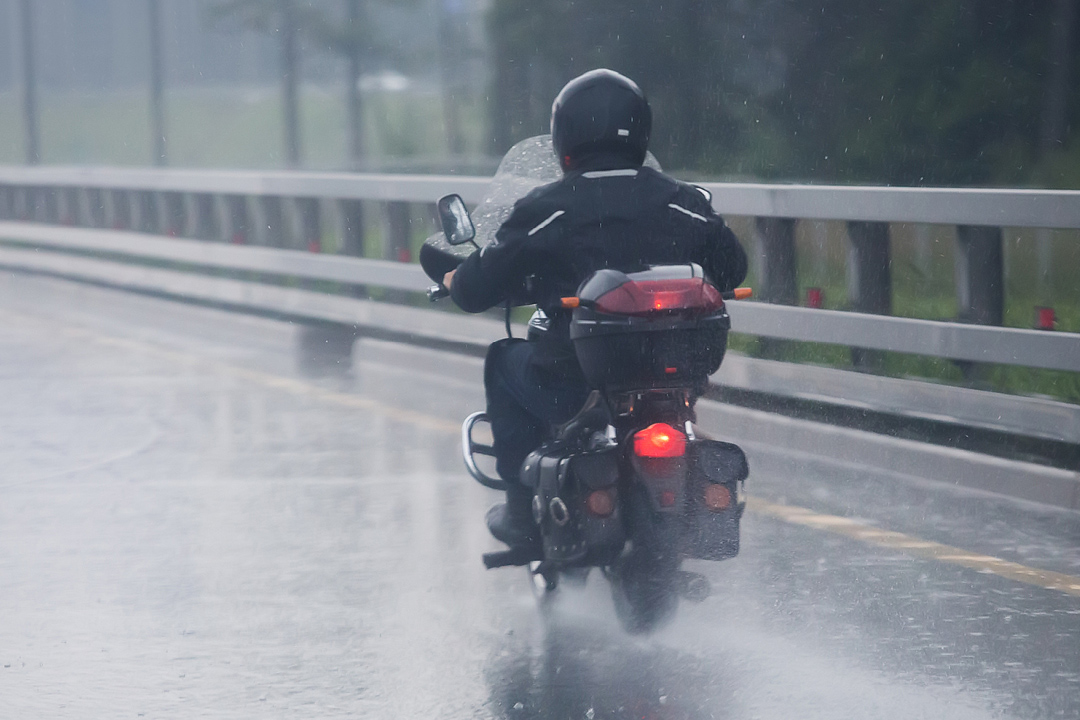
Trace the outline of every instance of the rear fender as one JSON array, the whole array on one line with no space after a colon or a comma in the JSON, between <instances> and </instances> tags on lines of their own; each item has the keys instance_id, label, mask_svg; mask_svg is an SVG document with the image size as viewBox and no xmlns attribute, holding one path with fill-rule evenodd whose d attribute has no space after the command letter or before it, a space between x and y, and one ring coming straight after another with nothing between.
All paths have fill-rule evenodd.
<instances>
[{"instance_id":1,"label":"rear fender","mask_svg":"<svg viewBox=\"0 0 1080 720\"><path fill-rule=\"evenodd\" d=\"M631 482L638 484L644 488L653 510L664 515L678 515L686 499L686 482L688 466L687 457L658 458L639 457L630 451L629 460Z\"/></svg>"}]
</instances>

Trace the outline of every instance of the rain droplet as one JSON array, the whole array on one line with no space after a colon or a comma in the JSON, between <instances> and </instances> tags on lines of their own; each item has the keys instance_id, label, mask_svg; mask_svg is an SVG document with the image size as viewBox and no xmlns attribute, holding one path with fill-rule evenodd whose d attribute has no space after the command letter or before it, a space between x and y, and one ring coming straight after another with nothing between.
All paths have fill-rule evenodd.
<instances>
[{"instance_id":1,"label":"rain droplet","mask_svg":"<svg viewBox=\"0 0 1080 720\"><path fill-rule=\"evenodd\" d=\"M588 720L593 720L595 716L594 708L590 708L586 711L585 715L587 719Z\"/></svg>"},{"instance_id":2,"label":"rain droplet","mask_svg":"<svg viewBox=\"0 0 1080 720\"><path fill-rule=\"evenodd\" d=\"M524 706L522 702L516 702L513 707L514 710L521 710L525 707Z\"/></svg>"}]
</instances>

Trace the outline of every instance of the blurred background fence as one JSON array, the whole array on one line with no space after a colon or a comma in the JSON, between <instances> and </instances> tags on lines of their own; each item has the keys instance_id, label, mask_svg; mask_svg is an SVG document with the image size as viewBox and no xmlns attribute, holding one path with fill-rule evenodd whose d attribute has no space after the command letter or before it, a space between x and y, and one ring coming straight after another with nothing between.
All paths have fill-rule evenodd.
<instances>
[{"instance_id":1,"label":"blurred background fence","mask_svg":"<svg viewBox=\"0 0 1080 720\"><path fill-rule=\"evenodd\" d=\"M1059 0L1033 5L1001 0L974 3L967 0L830 0L813 11L781 0L568 2L552 0L0 0L0 163L93 166L80 177L6 174L0 200L4 216L407 261L433 227L428 195L399 197L270 190L256 183L240 192L198 186L208 177L167 174L164 186L101 166L168 166L258 169L264 181L278 169L488 176L512 141L544 131L552 96L575 73L605 64L639 80L657 111L653 149L668 169L686 179L915 186L1080 188L1080 144L1074 141L1080 109L1077 0ZM1073 224L1052 219L1054 204L1074 209L1075 197L1050 195L1043 220L819 212L759 213L717 196L720 208L751 252L751 281L767 302L970 323L1080 332L1080 235ZM1073 375L1042 374L831 346L743 337L733 343L750 354L1079 400L1080 384Z\"/></svg>"}]
</instances>

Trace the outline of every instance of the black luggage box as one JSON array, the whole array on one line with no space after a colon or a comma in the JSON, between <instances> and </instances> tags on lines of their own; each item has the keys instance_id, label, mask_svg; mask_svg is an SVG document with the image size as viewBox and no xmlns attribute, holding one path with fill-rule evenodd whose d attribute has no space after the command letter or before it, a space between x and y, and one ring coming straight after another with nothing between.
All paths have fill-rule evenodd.
<instances>
[{"instance_id":1,"label":"black luggage box","mask_svg":"<svg viewBox=\"0 0 1080 720\"><path fill-rule=\"evenodd\" d=\"M688 265L659 268L641 273L627 274L612 270L600 270L578 290L581 305L574 310L570 333L578 360L590 385L610 391L679 387L703 388L709 376L718 369L725 353L730 321L724 305L705 311L693 308L630 314L607 313L598 308L598 300L631 281L657 282L653 278L664 280L701 280L700 267Z\"/></svg>"}]
</instances>

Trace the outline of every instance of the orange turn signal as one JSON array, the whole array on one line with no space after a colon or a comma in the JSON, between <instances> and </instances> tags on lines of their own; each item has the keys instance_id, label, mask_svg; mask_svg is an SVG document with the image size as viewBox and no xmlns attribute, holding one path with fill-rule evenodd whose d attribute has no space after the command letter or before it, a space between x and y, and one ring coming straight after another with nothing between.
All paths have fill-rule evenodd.
<instances>
[{"instance_id":1,"label":"orange turn signal","mask_svg":"<svg viewBox=\"0 0 1080 720\"><path fill-rule=\"evenodd\" d=\"M615 500L614 491L607 489L602 489L591 492L586 498L586 508L589 514L598 517L608 517L615 511Z\"/></svg>"},{"instance_id":2,"label":"orange turn signal","mask_svg":"<svg viewBox=\"0 0 1080 720\"><path fill-rule=\"evenodd\" d=\"M703 499L706 506L710 511L719 512L729 508L731 504L731 492L726 486L719 484L710 484L706 486Z\"/></svg>"},{"instance_id":3,"label":"orange turn signal","mask_svg":"<svg viewBox=\"0 0 1080 720\"><path fill-rule=\"evenodd\" d=\"M580 306L580 298L576 297L562 297L561 300L561 307L565 309L572 309L576 308Z\"/></svg>"},{"instance_id":4,"label":"orange turn signal","mask_svg":"<svg viewBox=\"0 0 1080 720\"><path fill-rule=\"evenodd\" d=\"M744 288L738 288L734 289L734 298L737 300L741 300L749 298L752 296L752 288L746 287Z\"/></svg>"}]
</instances>

